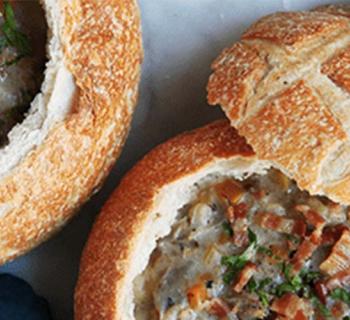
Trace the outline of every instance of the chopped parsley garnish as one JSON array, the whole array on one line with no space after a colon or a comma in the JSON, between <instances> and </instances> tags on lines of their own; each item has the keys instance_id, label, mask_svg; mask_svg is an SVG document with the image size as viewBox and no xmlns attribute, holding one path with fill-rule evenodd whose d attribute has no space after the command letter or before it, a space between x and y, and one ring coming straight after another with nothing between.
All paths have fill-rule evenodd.
<instances>
[{"instance_id":1,"label":"chopped parsley garnish","mask_svg":"<svg viewBox=\"0 0 350 320\"><path fill-rule=\"evenodd\" d=\"M8 1L4 1L4 13L3 11L4 22L1 28L3 34L0 38L0 54L6 47L14 47L17 51L17 55L10 59L2 63L0 66L6 66L11 65L17 62L22 58L31 54L31 49L28 37L23 33L19 29L17 25L14 12L12 7Z\"/></svg>"},{"instance_id":2,"label":"chopped parsley garnish","mask_svg":"<svg viewBox=\"0 0 350 320\"><path fill-rule=\"evenodd\" d=\"M231 283L235 276L246 264L254 253L256 249L257 245L257 238L255 234L248 228L248 232L249 244L248 246L241 254L237 255L223 256L221 260L221 264L227 267L227 270L224 275L223 278L224 283L229 284Z\"/></svg>"},{"instance_id":3,"label":"chopped parsley garnish","mask_svg":"<svg viewBox=\"0 0 350 320\"><path fill-rule=\"evenodd\" d=\"M303 269L300 274L302 278L303 278L306 283L312 283L316 280L320 279L322 277L321 273L317 271L313 271L305 269Z\"/></svg>"},{"instance_id":4,"label":"chopped parsley garnish","mask_svg":"<svg viewBox=\"0 0 350 320\"><path fill-rule=\"evenodd\" d=\"M321 274L316 271L311 271L304 268L300 273L293 276L291 273L292 265L284 263L280 263L280 267L286 281L278 285L274 289L274 294L280 297L284 294L290 292L290 293L301 294L306 298L310 296L311 286L315 280L320 278Z\"/></svg>"},{"instance_id":5,"label":"chopped parsley garnish","mask_svg":"<svg viewBox=\"0 0 350 320\"><path fill-rule=\"evenodd\" d=\"M331 317L331 313L330 312L327 308L317 297L313 295L311 298L311 300L314 306L318 309L322 316L326 317L327 318Z\"/></svg>"},{"instance_id":6,"label":"chopped parsley garnish","mask_svg":"<svg viewBox=\"0 0 350 320\"><path fill-rule=\"evenodd\" d=\"M272 279L270 278L266 278L257 283L253 277L248 283L247 286L248 290L250 293L254 293L258 296L260 301L264 307L267 307L269 304L269 299L266 288L264 288L272 283Z\"/></svg>"},{"instance_id":7,"label":"chopped parsley garnish","mask_svg":"<svg viewBox=\"0 0 350 320\"><path fill-rule=\"evenodd\" d=\"M337 288L333 290L330 295L334 300L338 300L342 301L347 304L350 305L350 292L349 292L343 288Z\"/></svg>"},{"instance_id":8,"label":"chopped parsley garnish","mask_svg":"<svg viewBox=\"0 0 350 320\"><path fill-rule=\"evenodd\" d=\"M270 257L274 256L273 255L273 253L271 249L267 247L263 246L259 246L257 252L258 250L258 253L264 254Z\"/></svg>"},{"instance_id":9,"label":"chopped parsley garnish","mask_svg":"<svg viewBox=\"0 0 350 320\"><path fill-rule=\"evenodd\" d=\"M229 222L225 221L224 223L223 221L222 227L224 232L227 236L232 237L233 235L233 230Z\"/></svg>"}]
</instances>

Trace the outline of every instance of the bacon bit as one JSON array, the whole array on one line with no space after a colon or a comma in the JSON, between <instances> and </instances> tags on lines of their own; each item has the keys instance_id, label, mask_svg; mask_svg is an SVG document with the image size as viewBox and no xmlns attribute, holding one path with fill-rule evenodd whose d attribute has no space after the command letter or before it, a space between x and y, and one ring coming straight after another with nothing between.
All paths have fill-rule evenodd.
<instances>
[{"instance_id":1,"label":"bacon bit","mask_svg":"<svg viewBox=\"0 0 350 320\"><path fill-rule=\"evenodd\" d=\"M314 288L316 294L320 301L324 304L326 304L327 294L328 294L328 290L324 282L323 281L319 281L315 283Z\"/></svg>"},{"instance_id":2,"label":"bacon bit","mask_svg":"<svg viewBox=\"0 0 350 320\"><path fill-rule=\"evenodd\" d=\"M304 239L298 249L291 261L293 266L292 271L294 274L299 272L302 268L305 261L310 258L322 241L322 237L323 229L326 223L325 219L318 213L315 211L308 209L309 207L305 205L301 205L296 209L303 213L308 223L312 225L315 229L308 238Z\"/></svg>"},{"instance_id":3,"label":"bacon bit","mask_svg":"<svg viewBox=\"0 0 350 320\"><path fill-rule=\"evenodd\" d=\"M340 237L344 230L349 230L349 227L342 224L341 224L325 228L323 233L322 236L322 242L321 240L322 245L332 245L337 241L338 241Z\"/></svg>"},{"instance_id":4,"label":"bacon bit","mask_svg":"<svg viewBox=\"0 0 350 320\"><path fill-rule=\"evenodd\" d=\"M240 272L238 276L238 280L236 284L234 285L233 289L236 293L240 293L247 284L256 271L257 270L257 266L253 263L252 262L248 262Z\"/></svg>"},{"instance_id":5,"label":"bacon bit","mask_svg":"<svg viewBox=\"0 0 350 320\"><path fill-rule=\"evenodd\" d=\"M259 191L252 192L253 197L257 200L261 200L262 198L266 196L266 192L263 190L257 190Z\"/></svg>"},{"instance_id":6,"label":"bacon bit","mask_svg":"<svg viewBox=\"0 0 350 320\"><path fill-rule=\"evenodd\" d=\"M232 226L233 232L233 243L238 246L242 246L247 244L248 242L248 221L246 218L248 210L248 206L244 203L240 203L240 204L233 206L234 216L235 220Z\"/></svg>"},{"instance_id":7,"label":"bacon bit","mask_svg":"<svg viewBox=\"0 0 350 320\"><path fill-rule=\"evenodd\" d=\"M308 223L315 227L316 228L318 228L325 225L326 222L324 218L317 212L313 210L309 210L305 212L303 212L303 213Z\"/></svg>"},{"instance_id":8,"label":"bacon bit","mask_svg":"<svg viewBox=\"0 0 350 320\"><path fill-rule=\"evenodd\" d=\"M240 199L243 195L245 191L241 185L237 182L232 180L226 180L216 185L215 188L216 191L219 196L226 199L227 200L232 204L236 204Z\"/></svg>"},{"instance_id":9,"label":"bacon bit","mask_svg":"<svg viewBox=\"0 0 350 320\"><path fill-rule=\"evenodd\" d=\"M282 260L287 260L288 258L288 251L286 247L287 246L279 245L270 245L269 247L270 251L271 249L272 255L265 255L265 260L271 264L274 264L279 262Z\"/></svg>"},{"instance_id":10,"label":"bacon bit","mask_svg":"<svg viewBox=\"0 0 350 320\"><path fill-rule=\"evenodd\" d=\"M336 288L350 285L350 270L346 269L348 270L344 270L337 273L328 279L326 283L326 287L330 290L334 290Z\"/></svg>"},{"instance_id":11,"label":"bacon bit","mask_svg":"<svg viewBox=\"0 0 350 320\"><path fill-rule=\"evenodd\" d=\"M196 284L188 289L187 292L187 299L189 304L192 309L197 309L199 305L201 305L207 298L207 291L203 282Z\"/></svg>"},{"instance_id":12,"label":"bacon bit","mask_svg":"<svg viewBox=\"0 0 350 320\"><path fill-rule=\"evenodd\" d=\"M240 203L240 204L233 206L234 211L234 215L235 219L245 218L247 215L248 211L248 207L246 203Z\"/></svg>"},{"instance_id":13,"label":"bacon bit","mask_svg":"<svg viewBox=\"0 0 350 320\"><path fill-rule=\"evenodd\" d=\"M308 318L304 313L304 311L300 310L298 310L295 315L294 318L294 320L308 320Z\"/></svg>"},{"instance_id":14,"label":"bacon bit","mask_svg":"<svg viewBox=\"0 0 350 320\"><path fill-rule=\"evenodd\" d=\"M344 230L339 240L335 244L332 249L330 254L326 260L322 262L320 266L320 270L328 275L332 276L341 271L345 270L350 267L350 231Z\"/></svg>"},{"instance_id":15,"label":"bacon bit","mask_svg":"<svg viewBox=\"0 0 350 320\"><path fill-rule=\"evenodd\" d=\"M296 295L292 293L286 293L280 298L274 300L271 306L271 310L275 312L280 315L285 316L289 319L296 319L297 314L298 316L297 320L298 319L305 319L301 317L306 315L304 313L305 304L304 300L300 298Z\"/></svg>"},{"instance_id":16,"label":"bacon bit","mask_svg":"<svg viewBox=\"0 0 350 320\"><path fill-rule=\"evenodd\" d=\"M304 239L291 260L292 268L292 273L295 274L301 271L306 260L310 258L318 246L313 242L308 239Z\"/></svg>"},{"instance_id":17,"label":"bacon bit","mask_svg":"<svg viewBox=\"0 0 350 320\"><path fill-rule=\"evenodd\" d=\"M342 302L338 301L332 306L331 312L334 317L339 318L343 316L344 314L344 304Z\"/></svg>"},{"instance_id":18,"label":"bacon bit","mask_svg":"<svg viewBox=\"0 0 350 320\"><path fill-rule=\"evenodd\" d=\"M310 208L309 206L305 205L298 205L297 204L296 209L297 210L303 214L306 219L307 222L315 228L315 229L310 237L310 240L316 244L319 244L322 235L323 229L324 228L326 224L326 220L317 212L311 209Z\"/></svg>"},{"instance_id":19,"label":"bacon bit","mask_svg":"<svg viewBox=\"0 0 350 320\"><path fill-rule=\"evenodd\" d=\"M301 220L287 218L271 213L260 212L256 214L254 218L254 222L262 228L269 229L284 233L291 234L296 234L300 236L304 236L306 231L306 227L305 223Z\"/></svg>"},{"instance_id":20,"label":"bacon bit","mask_svg":"<svg viewBox=\"0 0 350 320\"><path fill-rule=\"evenodd\" d=\"M297 211L301 213L304 213L312 209L311 208L309 205L303 204L297 204L299 205L295 205L294 208Z\"/></svg>"},{"instance_id":21,"label":"bacon bit","mask_svg":"<svg viewBox=\"0 0 350 320\"><path fill-rule=\"evenodd\" d=\"M211 299L210 307L208 313L217 317L222 318L226 317L229 312L230 312L230 308L229 307L223 300L217 298L212 300Z\"/></svg>"}]
</instances>

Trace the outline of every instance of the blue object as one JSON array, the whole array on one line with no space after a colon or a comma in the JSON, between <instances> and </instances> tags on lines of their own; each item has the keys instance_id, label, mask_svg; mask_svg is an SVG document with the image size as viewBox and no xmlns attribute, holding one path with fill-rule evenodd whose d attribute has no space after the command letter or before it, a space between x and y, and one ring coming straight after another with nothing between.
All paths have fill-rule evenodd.
<instances>
[{"instance_id":1,"label":"blue object","mask_svg":"<svg viewBox=\"0 0 350 320\"><path fill-rule=\"evenodd\" d=\"M0 320L51 320L49 308L47 301L43 298L35 294L31 286L23 280L8 274L0 274Z\"/></svg>"}]
</instances>

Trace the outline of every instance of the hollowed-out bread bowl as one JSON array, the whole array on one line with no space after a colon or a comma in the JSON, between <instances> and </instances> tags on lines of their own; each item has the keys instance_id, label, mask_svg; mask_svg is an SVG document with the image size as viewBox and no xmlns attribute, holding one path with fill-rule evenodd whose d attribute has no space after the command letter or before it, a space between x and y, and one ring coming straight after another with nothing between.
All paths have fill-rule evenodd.
<instances>
[{"instance_id":1,"label":"hollowed-out bread bowl","mask_svg":"<svg viewBox=\"0 0 350 320\"><path fill-rule=\"evenodd\" d=\"M19 62L5 61L1 68L19 74L27 61L35 60L38 53L45 64L37 64L43 72L43 77L32 67L29 77L42 79L19 122L4 130L0 153L0 264L27 251L47 238L64 225L83 202L100 186L120 152L127 135L136 100L142 54L139 11L135 1L102 0L65 1L47 0L43 1L14 1L1 3L2 8L12 7L15 17L15 25L8 26L10 17L3 15L1 39L5 36L17 36L14 45ZM19 33L24 34L32 48L21 57L23 49L18 41ZM10 31L3 30L6 23Z\"/></svg>"},{"instance_id":2,"label":"hollowed-out bread bowl","mask_svg":"<svg viewBox=\"0 0 350 320\"><path fill-rule=\"evenodd\" d=\"M349 278L350 254L348 247L350 236L347 206L335 203L324 197L314 196L298 188L296 184L279 171L271 168L271 163L257 158L250 147L226 121L219 121L169 140L146 155L124 178L104 207L94 226L83 254L75 297L75 319L82 319L263 319L274 316L280 319L311 319L316 316L324 316L325 308L332 311L338 300L332 297L322 309L325 297L330 297L346 284ZM350 310L344 302L344 312L335 310L344 317Z\"/></svg>"}]
</instances>

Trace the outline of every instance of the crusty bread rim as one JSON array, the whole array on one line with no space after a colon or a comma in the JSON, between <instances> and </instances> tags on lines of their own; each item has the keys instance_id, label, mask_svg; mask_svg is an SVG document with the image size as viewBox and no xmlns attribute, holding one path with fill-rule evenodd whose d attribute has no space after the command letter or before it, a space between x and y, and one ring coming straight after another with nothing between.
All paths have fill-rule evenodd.
<instances>
[{"instance_id":1,"label":"crusty bread rim","mask_svg":"<svg viewBox=\"0 0 350 320\"><path fill-rule=\"evenodd\" d=\"M128 131L137 96L142 52L139 9L135 0L103 0L99 1L85 0L64 1L48 0L46 4L49 12L53 10L50 6L58 6L61 14L59 36L62 46L64 66L73 76L77 90L69 113L64 120L56 122L44 140L27 154L10 173L0 180L0 264L25 252L45 239L64 225L76 210L103 181L120 152Z\"/></svg>"},{"instance_id":2,"label":"crusty bread rim","mask_svg":"<svg viewBox=\"0 0 350 320\"><path fill-rule=\"evenodd\" d=\"M213 174L239 178L254 173L263 173L269 166L268 162L259 161L245 142L229 125L228 121L219 121L199 129L179 136L161 145L152 151L127 174L104 207L93 229L83 254L75 297L75 316L76 320L87 319L99 319L118 320L133 319L133 280L146 266L151 253L156 245L156 240L169 233L178 211L193 198L197 190L194 184Z\"/></svg>"}]
</instances>

